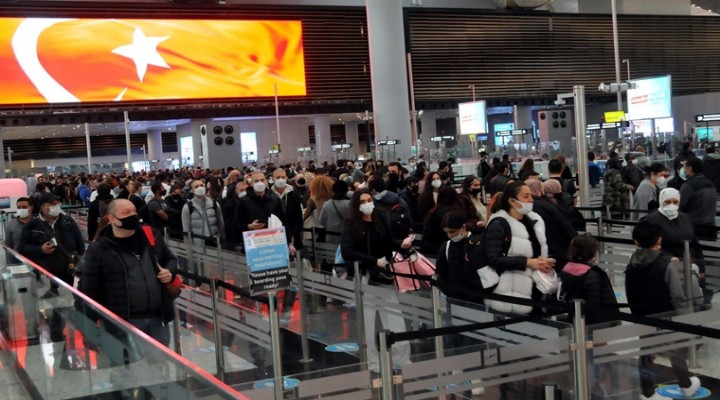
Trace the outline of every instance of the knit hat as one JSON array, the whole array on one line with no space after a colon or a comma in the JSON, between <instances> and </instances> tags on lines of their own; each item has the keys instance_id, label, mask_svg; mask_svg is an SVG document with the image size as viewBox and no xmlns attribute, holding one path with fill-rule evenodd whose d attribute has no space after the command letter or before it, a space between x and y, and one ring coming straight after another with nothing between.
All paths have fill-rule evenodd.
<instances>
[{"instance_id":1,"label":"knit hat","mask_svg":"<svg viewBox=\"0 0 720 400\"><path fill-rule=\"evenodd\" d=\"M680 193L677 189L671 188L665 188L660 192L659 199L659 203L661 206L669 199L676 199L680 202Z\"/></svg>"}]
</instances>

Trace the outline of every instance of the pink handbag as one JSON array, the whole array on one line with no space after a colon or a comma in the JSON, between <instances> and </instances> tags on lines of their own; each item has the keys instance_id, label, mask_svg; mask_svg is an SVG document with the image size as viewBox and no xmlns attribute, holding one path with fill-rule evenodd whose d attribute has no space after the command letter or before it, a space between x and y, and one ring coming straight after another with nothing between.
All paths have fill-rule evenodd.
<instances>
[{"instance_id":1,"label":"pink handbag","mask_svg":"<svg viewBox=\"0 0 720 400\"><path fill-rule=\"evenodd\" d=\"M416 252L412 253L406 258L397 251L394 255L393 263L390 264L393 271L398 273L427 276L431 276L435 274L435 265L424 256ZM420 280L413 278L400 276L396 276L394 281L399 292L417 291L417 290L430 288L430 282Z\"/></svg>"}]
</instances>

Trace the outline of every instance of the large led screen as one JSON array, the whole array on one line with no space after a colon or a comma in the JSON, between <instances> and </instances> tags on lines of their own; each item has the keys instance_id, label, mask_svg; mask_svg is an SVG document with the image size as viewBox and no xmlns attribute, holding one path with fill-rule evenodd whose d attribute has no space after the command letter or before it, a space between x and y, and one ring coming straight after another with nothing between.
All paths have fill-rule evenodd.
<instances>
[{"instance_id":1,"label":"large led screen","mask_svg":"<svg viewBox=\"0 0 720 400\"><path fill-rule=\"evenodd\" d=\"M486 101L475 101L477 102L461 103L459 104L460 126L460 131L462 135L479 134L487 133L487 122Z\"/></svg>"},{"instance_id":2,"label":"large led screen","mask_svg":"<svg viewBox=\"0 0 720 400\"><path fill-rule=\"evenodd\" d=\"M662 76L660 77L632 80L630 80L638 86L634 89L628 90L628 114L630 120L650 119L672 117L672 101L671 76Z\"/></svg>"},{"instance_id":3,"label":"large led screen","mask_svg":"<svg viewBox=\"0 0 720 400\"><path fill-rule=\"evenodd\" d=\"M275 84L279 96L305 96L306 90L302 25L299 21L223 20L82 19L49 18L0 18L0 85L2 89L0 104L33 104L224 98L268 97L275 95Z\"/></svg>"}]
</instances>

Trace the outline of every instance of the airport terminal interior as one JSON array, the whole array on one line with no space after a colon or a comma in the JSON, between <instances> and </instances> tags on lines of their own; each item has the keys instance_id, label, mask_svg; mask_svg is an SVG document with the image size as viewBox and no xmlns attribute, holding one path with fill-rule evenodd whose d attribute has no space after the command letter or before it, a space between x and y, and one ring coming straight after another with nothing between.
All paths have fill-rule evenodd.
<instances>
[{"instance_id":1,"label":"airport terminal interior","mask_svg":"<svg viewBox=\"0 0 720 400\"><path fill-rule=\"evenodd\" d=\"M651 400L720 398L720 247L717 240L720 201L720 0L99 0L95 1L17 0L0 6L0 400L161 399L322 399Z\"/></svg>"}]
</instances>

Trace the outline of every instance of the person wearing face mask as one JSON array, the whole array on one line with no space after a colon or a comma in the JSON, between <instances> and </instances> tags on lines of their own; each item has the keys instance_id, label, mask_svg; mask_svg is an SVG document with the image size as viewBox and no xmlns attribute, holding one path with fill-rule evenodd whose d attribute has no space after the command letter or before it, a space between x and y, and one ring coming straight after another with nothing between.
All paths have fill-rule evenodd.
<instances>
[{"instance_id":1,"label":"person wearing face mask","mask_svg":"<svg viewBox=\"0 0 720 400\"><path fill-rule=\"evenodd\" d=\"M499 192L502 192L505 187L511 180L511 175L510 164L507 162L503 161L498 164L496 169L497 173L490 181L487 189L490 195L492 196Z\"/></svg>"},{"instance_id":2,"label":"person wearing face mask","mask_svg":"<svg viewBox=\"0 0 720 400\"><path fill-rule=\"evenodd\" d=\"M169 207L164 198L167 193L161 182L156 182L151 186L151 190L154 196L152 200L147 205L147 214L150 221L143 221L158 231L161 236L164 229L169 225Z\"/></svg>"},{"instance_id":3,"label":"person wearing face mask","mask_svg":"<svg viewBox=\"0 0 720 400\"><path fill-rule=\"evenodd\" d=\"M524 182L530 189L533 200L533 211L537 213L543 220L549 222L545 224L548 249L548 253L554 256L556 263L555 267L556 271L560 271L567 261L567 250L572 240L578 234L576 230L572 225L570 220L562 211L555 202L549 200L544 192L544 186L553 187L556 193L561 191L560 185L557 180L549 180L543 183L537 178L530 178Z\"/></svg>"},{"instance_id":4,"label":"person wearing face mask","mask_svg":"<svg viewBox=\"0 0 720 400\"><path fill-rule=\"evenodd\" d=\"M98 186L96 199L91 202L88 211L87 231L89 240L92 240L96 236L99 221L107 214L108 206L109 204L114 198L112 194L112 188L107 184L103 183Z\"/></svg>"},{"instance_id":5,"label":"person wearing face mask","mask_svg":"<svg viewBox=\"0 0 720 400\"><path fill-rule=\"evenodd\" d=\"M482 189L480 179L472 175L464 178L462 183L460 196L467 211L475 218L471 218L476 226L479 228L483 228L487 220L487 210L482 200Z\"/></svg>"},{"instance_id":6,"label":"person wearing face mask","mask_svg":"<svg viewBox=\"0 0 720 400\"><path fill-rule=\"evenodd\" d=\"M212 247L217 246L216 237L219 234L223 239L225 234L224 221L218 203L207 195L207 191L205 183L201 180L196 180L191 183L191 189L193 196L184 206L181 213L183 232L192 236L194 245L206 245Z\"/></svg>"},{"instance_id":7,"label":"person wearing face mask","mask_svg":"<svg viewBox=\"0 0 720 400\"><path fill-rule=\"evenodd\" d=\"M421 188L418 209L419 214L426 215L436 204L439 191L443 185L443 178L440 173L436 172L428 173L424 180L424 184Z\"/></svg>"},{"instance_id":8,"label":"person wearing face mask","mask_svg":"<svg viewBox=\"0 0 720 400\"><path fill-rule=\"evenodd\" d=\"M438 197L437 205L430 210L425 219L425 225L423 231L420 249L423 254L431 256L435 256L444 243L447 241L447 237L441 225L444 217L450 212L456 211L464 213L466 222L471 226L477 226L472 218L475 214L466 209L463 202L455 189L449 186L441 187Z\"/></svg>"},{"instance_id":9,"label":"person wearing face mask","mask_svg":"<svg viewBox=\"0 0 720 400\"><path fill-rule=\"evenodd\" d=\"M640 183L636 190L633 205L633 209L638 210L651 211L657 209L658 205L658 199L657 197L658 191L666 187L668 171L666 167L659 163L653 163L646 169L645 174L646 178ZM632 218L635 220L639 219L644 213L634 212Z\"/></svg>"},{"instance_id":10,"label":"person wearing face mask","mask_svg":"<svg viewBox=\"0 0 720 400\"><path fill-rule=\"evenodd\" d=\"M296 249L302 249L302 234L303 216L301 203L301 199L292 186L288 184L288 177L285 168L278 168L273 171L273 184L271 190L280 200L285 218L282 222L289 232Z\"/></svg>"},{"instance_id":11,"label":"person wearing face mask","mask_svg":"<svg viewBox=\"0 0 720 400\"><path fill-rule=\"evenodd\" d=\"M423 228L423 216L418 212L419 200L419 180L414 176L410 176L405 179L405 184L406 190L401 193L400 197L404 200L408 207L412 220L412 231L421 231Z\"/></svg>"},{"instance_id":12,"label":"person wearing face mask","mask_svg":"<svg viewBox=\"0 0 720 400\"><path fill-rule=\"evenodd\" d=\"M30 199L26 197L21 197L16 202L16 213L15 211L16 218L12 218L8 223L5 229L5 244L9 247L17 250L23 227L31 220L33 219L32 207Z\"/></svg>"},{"instance_id":13,"label":"person wearing face mask","mask_svg":"<svg viewBox=\"0 0 720 400\"><path fill-rule=\"evenodd\" d=\"M686 160L683 167L680 171L681 177L687 178L680 189L681 196L680 211L687 213L692 222L695 233L700 240L712 241L716 241L715 219L717 195L714 184L703 175L703 168L702 161L698 158L693 157Z\"/></svg>"},{"instance_id":14,"label":"person wearing face mask","mask_svg":"<svg viewBox=\"0 0 720 400\"><path fill-rule=\"evenodd\" d=\"M268 221L273 214L286 226L286 216L280 199L272 190L268 188L267 180L264 174L260 172L255 172L251 175L250 186L246 189L247 194L239 200L234 212L233 223L235 230L235 237L242 245L242 233L246 231L264 229L268 227ZM289 230L286 230L287 239L289 247L289 251L291 255L295 255L294 239Z\"/></svg>"},{"instance_id":15,"label":"person wearing face mask","mask_svg":"<svg viewBox=\"0 0 720 400\"><path fill-rule=\"evenodd\" d=\"M166 197L165 201L168 207L165 211L168 215L168 233L169 237L178 240L182 240L182 210L187 201L183 196L182 191L182 186L178 184L173 184L170 188L170 194Z\"/></svg>"},{"instance_id":16,"label":"person wearing face mask","mask_svg":"<svg viewBox=\"0 0 720 400\"><path fill-rule=\"evenodd\" d=\"M354 279L362 279L364 283L372 282L373 284L393 288L394 284L392 278L387 282L379 271L388 268L388 261L392 259L393 251L400 250L402 238L393 237L387 212L381 208L375 207L371 191L367 189L360 189L355 192L350 202L348 212L342 232L341 245L341 251L343 259L350 263L359 261L362 276ZM402 317L388 313L388 309L375 307L371 302L364 303L365 329L367 348L368 369L376 373L379 369L379 356L376 347L372 345L376 331L376 313L380 318L382 327L397 332L406 331L405 323ZM394 365L402 365L410 362L410 347L408 341L392 346L392 357ZM397 301L396 295L388 301Z\"/></svg>"},{"instance_id":17,"label":"person wearing face mask","mask_svg":"<svg viewBox=\"0 0 720 400\"><path fill-rule=\"evenodd\" d=\"M467 216L464 211L450 211L443 217L442 228L448 240L438 250L436 261L436 272L442 281L440 287L444 294L450 297L472 302L482 302L482 298L478 296L484 289L475 268L469 265L468 246L468 239L470 235L465 224Z\"/></svg>"},{"instance_id":18,"label":"person wearing face mask","mask_svg":"<svg viewBox=\"0 0 720 400\"><path fill-rule=\"evenodd\" d=\"M555 266L555 260L548 257L548 249L545 231L545 223L540 216L533 211L533 199L529 187L520 182L509 183L493 205L492 214L486 227L485 242L486 260L499 276L499 282L495 288L494 293L528 299L539 299L543 296L535 286L532 276L534 271L549 272ZM497 311L527 314L533 311L531 307L495 301L487 301L486 304Z\"/></svg>"},{"instance_id":19,"label":"person wearing face mask","mask_svg":"<svg viewBox=\"0 0 720 400\"><path fill-rule=\"evenodd\" d=\"M688 240L690 244L691 255L694 264L698 265L702 277L704 280L705 264L704 255L693 227L692 222L687 214L679 210L679 206L681 202L681 193L675 189L671 188L667 188L660 191L659 200L660 207L655 211L647 215L644 219L651 223L659 229L659 235L662 239L662 252L682 260L684 253L684 241Z\"/></svg>"},{"instance_id":20,"label":"person wearing face mask","mask_svg":"<svg viewBox=\"0 0 720 400\"><path fill-rule=\"evenodd\" d=\"M32 219L24 225L17 248L18 252L34 262L69 285L73 285L74 269L79 257L85 253L85 246L82 234L76 222L70 217L62 213L59 198L51 193L46 193L39 199L40 211L38 218ZM55 342L64 341L64 320L58 311L49 320L51 341ZM42 298L58 296L58 286L52 283L50 289Z\"/></svg>"},{"instance_id":21,"label":"person wearing face mask","mask_svg":"<svg viewBox=\"0 0 720 400\"><path fill-rule=\"evenodd\" d=\"M301 204L306 207L310 196L308 187L307 180L304 174L298 173L294 179L294 187L295 191L301 199Z\"/></svg>"},{"instance_id":22,"label":"person wearing face mask","mask_svg":"<svg viewBox=\"0 0 720 400\"><path fill-rule=\"evenodd\" d=\"M100 232L98 239L90 245L84 260L85 264L80 279L79 287L82 292L150 336L167 346L170 340L169 322L174 319L174 305L164 285L174 280L176 271L177 260L163 240L151 240L141 227L134 205L127 200L119 199L112 202L109 209L109 225Z\"/></svg>"},{"instance_id":23,"label":"person wearing face mask","mask_svg":"<svg viewBox=\"0 0 720 400\"><path fill-rule=\"evenodd\" d=\"M319 223L329 232L335 233L337 235L326 235L326 242L331 243L340 243L340 236L348 210L350 201L347 196L348 190L348 185L346 181L340 180L334 183L332 187L333 193L332 198L324 203L319 216Z\"/></svg>"}]
</instances>

